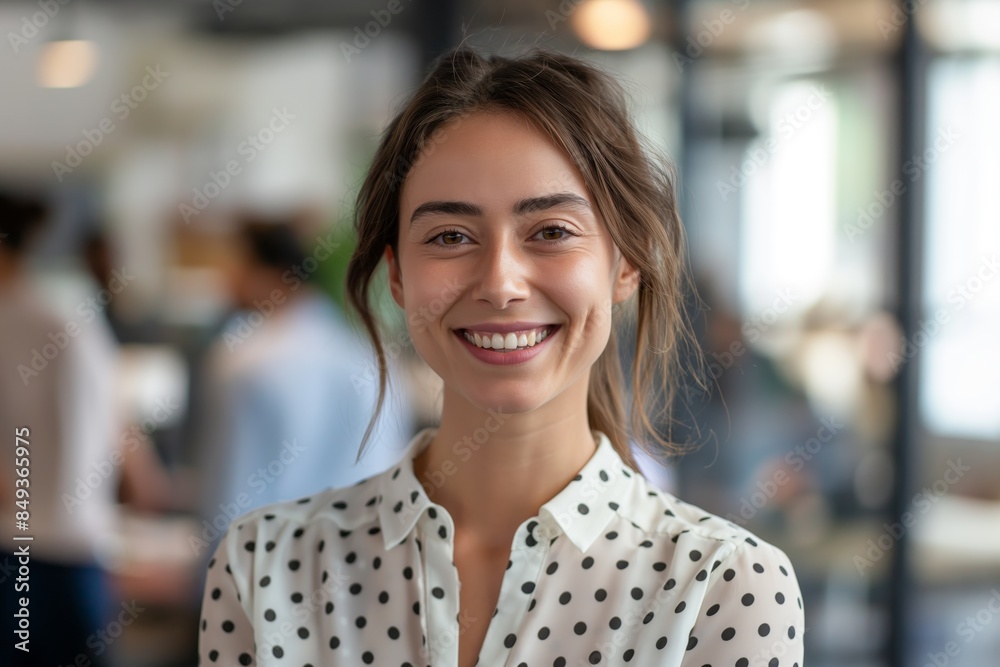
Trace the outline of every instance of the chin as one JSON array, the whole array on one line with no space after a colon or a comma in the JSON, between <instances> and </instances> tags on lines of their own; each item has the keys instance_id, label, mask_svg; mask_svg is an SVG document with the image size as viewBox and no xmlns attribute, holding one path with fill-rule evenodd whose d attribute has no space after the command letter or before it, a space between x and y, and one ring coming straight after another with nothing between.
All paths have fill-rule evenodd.
<instances>
[{"instance_id":1,"label":"chin","mask_svg":"<svg viewBox=\"0 0 1000 667\"><path fill-rule=\"evenodd\" d=\"M547 402L537 391L537 387L511 391L510 387L498 386L491 390L474 390L470 392L463 392L464 399L474 407L484 412L492 410L508 415L528 413L539 408Z\"/></svg>"}]
</instances>

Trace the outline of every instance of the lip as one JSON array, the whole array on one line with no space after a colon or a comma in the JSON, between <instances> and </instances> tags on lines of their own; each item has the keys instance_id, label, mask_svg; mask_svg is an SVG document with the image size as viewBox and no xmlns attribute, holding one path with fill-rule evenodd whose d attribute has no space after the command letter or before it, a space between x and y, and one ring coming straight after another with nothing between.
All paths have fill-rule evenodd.
<instances>
[{"instance_id":1,"label":"lip","mask_svg":"<svg viewBox=\"0 0 1000 667\"><path fill-rule=\"evenodd\" d=\"M490 323L486 322L471 324L455 330L460 332L464 330L480 332L501 333L506 333L534 329L549 326L559 326L552 323L544 322L528 322L521 321L509 323Z\"/></svg>"},{"instance_id":2,"label":"lip","mask_svg":"<svg viewBox=\"0 0 1000 667\"><path fill-rule=\"evenodd\" d=\"M530 348L509 352L497 352L491 349L480 348L464 338L463 329L454 330L455 335L471 354L481 361L493 365L514 365L523 363L533 358L546 349L548 343L561 329L561 325L532 325L525 328L531 328L538 326L550 326L554 327L542 342L537 344ZM496 329L495 333L506 333ZM524 323L514 323L519 327Z\"/></svg>"}]
</instances>

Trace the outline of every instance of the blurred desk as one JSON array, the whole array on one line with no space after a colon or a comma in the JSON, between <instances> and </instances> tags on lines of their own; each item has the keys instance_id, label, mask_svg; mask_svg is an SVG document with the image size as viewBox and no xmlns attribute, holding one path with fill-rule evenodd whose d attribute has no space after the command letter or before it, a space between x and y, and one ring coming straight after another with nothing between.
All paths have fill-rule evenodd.
<instances>
[{"instance_id":1,"label":"blurred desk","mask_svg":"<svg viewBox=\"0 0 1000 667\"><path fill-rule=\"evenodd\" d=\"M194 664L196 655L200 592L195 588L200 585L203 561L188 544L189 536L198 534L199 524L193 517L139 515L126 512L122 521L122 556L112 573L117 591L123 601L136 603L143 610L115 646L118 664L134 667L159 667Z\"/></svg>"}]
</instances>

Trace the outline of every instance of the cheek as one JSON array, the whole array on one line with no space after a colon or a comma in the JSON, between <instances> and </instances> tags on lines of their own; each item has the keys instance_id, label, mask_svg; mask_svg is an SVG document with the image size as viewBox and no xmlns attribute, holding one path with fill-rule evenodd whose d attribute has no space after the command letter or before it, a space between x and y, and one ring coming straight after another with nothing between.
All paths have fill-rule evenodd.
<instances>
[{"instance_id":1,"label":"cheek","mask_svg":"<svg viewBox=\"0 0 1000 667\"><path fill-rule=\"evenodd\" d=\"M403 281L407 321L411 331L411 337L415 338L426 334L428 330L439 326L438 322L448 310L454 297L449 298L451 293L441 287L449 283L444 275L431 271L422 271L418 269L408 273Z\"/></svg>"},{"instance_id":2,"label":"cheek","mask_svg":"<svg viewBox=\"0 0 1000 667\"><path fill-rule=\"evenodd\" d=\"M596 349L601 352L606 345L610 335L611 327L612 299L608 282L597 271L587 272L569 270L563 273L557 289L549 292L551 298L568 317L570 326L566 342L571 349Z\"/></svg>"}]
</instances>

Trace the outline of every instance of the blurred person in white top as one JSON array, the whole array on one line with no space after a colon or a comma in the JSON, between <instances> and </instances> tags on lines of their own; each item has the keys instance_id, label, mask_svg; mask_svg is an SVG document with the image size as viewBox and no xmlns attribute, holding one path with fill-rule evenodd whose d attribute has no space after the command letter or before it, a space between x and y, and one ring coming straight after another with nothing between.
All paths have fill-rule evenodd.
<instances>
[{"instance_id":1,"label":"blurred person in white top","mask_svg":"<svg viewBox=\"0 0 1000 667\"><path fill-rule=\"evenodd\" d=\"M346 486L387 469L399 460L415 426L409 401L403 391L390 393L383 418L373 433L374 446L355 464L357 449L377 400L378 377L373 358L335 303L310 283L321 262L331 261L331 243L321 241L310 255L298 237L295 215L241 214L236 239L239 258L230 275L237 309L207 354L203 381L205 397L198 428L201 526L191 545L206 561L230 521L256 507L338 486Z\"/></svg>"},{"instance_id":2,"label":"blurred person in white top","mask_svg":"<svg viewBox=\"0 0 1000 667\"><path fill-rule=\"evenodd\" d=\"M95 665L101 662L86 640L105 625L112 602L107 576L102 565L115 551L116 493L122 454L116 450L116 391L117 345L108 325L98 313L65 315L50 305L27 273L28 243L45 218L46 207L39 201L0 193L0 436L4 445L0 463L0 519L6 539L0 550L4 623L11 627L5 637L14 637L15 607L23 597L30 602L30 652L13 649L14 664L71 664L82 653ZM15 458L16 444L25 445L29 455ZM27 512L27 527L20 524L17 512ZM18 568L26 563L30 574L22 578ZM34 539L14 542L11 536L30 536ZM28 469L26 477L19 474L15 467Z\"/></svg>"}]
</instances>

